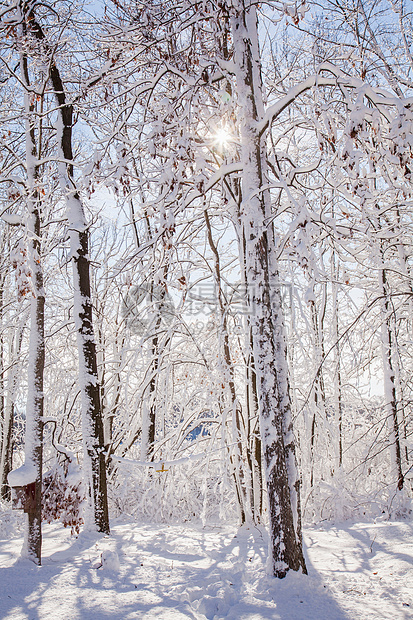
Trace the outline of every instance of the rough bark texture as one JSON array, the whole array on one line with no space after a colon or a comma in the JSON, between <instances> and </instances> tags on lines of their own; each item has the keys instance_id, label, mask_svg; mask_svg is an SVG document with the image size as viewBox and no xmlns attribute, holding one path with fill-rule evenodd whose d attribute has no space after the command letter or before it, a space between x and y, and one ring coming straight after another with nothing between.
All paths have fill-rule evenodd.
<instances>
[{"instance_id":1,"label":"rough bark texture","mask_svg":"<svg viewBox=\"0 0 413 620\"><path fill-rule=\"evenodd\" d=\"M242 3L234 3L231 13L231 29L234 45L234 62L240 108L241 158L243 167L242 190L243 199L240 212L242 230L238 238L245 236L245 262L254 358L260 413L260 426L265 465L269 507L271 558L273 574L277 577L283 578L289 569L306 571L302 549L301 532L298 507L299 485L295 476L294 452L288 383L285 371L286 363L286 349L283 340L283 321L280 290L271 290L271 276L274 270L270 255L272 236L267 229L270 212L269 197L263 188L266 184L265 140L258 131L257 122L263 112L261 70L258 43L258 31L255 5L246 10Z\"/></svg>"},{"instance_id":2,"label":"rough bark texture","mask_svg":"<svg viewBox=\"0 0 413 620\"><path fill-rule=\"evenodd\" d=\"M43 413L44 403L43 382L45 358L44 323L45 294L43 284L43 273L41 263L41 235L40 198L36 184L38 177L37 154L33 113L34 107L29 101L30 93L26 91L25 95L26 107L26 141L29 215L28 222L29 256L33 290L33 297L31 301L31 318L28 375L28 392L26 410L25 451L25 465L32 466L36 469L36 475L34 483L34 501L29 507L23 552L37 564L41 564L42 533L41 528L42 490L43 425ZM21 61L22 73L26 87L30 87L27 57L23 55Z\"/></svg>"},{"instance_id":3,"label":"rough bark texture","mask_svg":"<svg viewBox=\"0 0 413 620\"><path fill-rule=\"evenodd\" d=\"M97 366L97 358L93 324L90 277L89 232L85 218L83 206L74 180L72 138L73 122L73 107L67 100L64 85L55 61L51 58L50 69L50 79L55 97L58 104L60 151L65 163L61 165L60 174L61 187L65 193L73 259L73 276L75 296L74 311L77 334L79 361L79 380L82 396L82 410L85 469L88 473L88 479L94 522L98 531L109 533L109 521L107 499L107 489L102 412ZM32 34L47 46L45 35L32 10L27 17Z\"/></svg>"},{"instance_id":4,"label":"rough bark texture","mask_svg":"<svg viewBox=\"0 0 413 620\"><path fill-rule=\"evenodd\" d=\"M28 374L29 390L26 413L26 434L29 438L29 444L26 443L25 460L33 463L36 468L36 474L34 500L27 513L28 517L28 526L26 530L25 551L30 559L40 565L41 561L42 534L41 527L42 499L42 467L43 445L43 408L44 404L43 389L43 375L45 359L44 332L44 315L45 297L37 292L43 289L36 286L36 295L32 302L32 314L30 340L30 346L34 348L34 357L31 361ZM39 268L38 281L37 285L42 284L42 274Z\"/></svg>"},{"instance_id":5,"label":"rough bark texture","mask_svg":"<svg viewBox=\"0 0 413 620\"><path fill-rule=\"evenodd\" d=\"M90 489L94 516L94 521L98 531L109 534L109 520L107 500L107 492L106 469L104 449L104 437L99 383L98 378L96 348L94 337L93 326L90 281L90 267L88 245L88 231L76 231L79 250L77 254L73 259L73 276L75 281L75 287L78 291L81 300L81 307L78 311L77 324L77 336L79 356L79 372L87 375L79 379L82 387L83 427L83 439L86 452L85 456L89 459L91 471Z\"/></svg>"}]
</instances>

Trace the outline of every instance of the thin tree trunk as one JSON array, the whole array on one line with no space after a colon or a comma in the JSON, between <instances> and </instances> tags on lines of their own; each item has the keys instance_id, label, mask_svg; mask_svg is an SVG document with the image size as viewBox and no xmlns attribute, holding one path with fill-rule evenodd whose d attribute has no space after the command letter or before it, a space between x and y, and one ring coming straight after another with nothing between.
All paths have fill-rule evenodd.
<instances>
[{"instance_id":1,"label":"thin tree trunk","mask_svg":"<svg viewBox=\"0 0 413 620\"><path fill-rule=\"evenodd\" d=\"M27 229L29 244L28 251L32 280L31 319L28 373L28 389L26 409L25 448L25 461L23 466L9 474L9 482L11 486L30 486L29 503L25 510L27 514L27 523L22 554L37 564L41 564L42 533L41 528L43 436L43 410L44 404L43 381L45 357L44 320L45 297L41 261L41 237L40 198L37 186L39 171L37 163L39 155L36 146L34 118L34 105L30 100L30 82L27 56L22 53L20 62L21 73L25 88L26 157L29 215Z\"/></svg>"},{"instance_id":2,"label":"thin tree trunk","mask_svg":"<svg viewBox=\"0 0 413 620\"><path fill-rule=\"evenodd\" d=\"M341 364L341 344L339 338L339 313L338 294L339 268L336 259L336 254L333 247L331 260L332 274L332 282L333 320L333 332L335 344L335 365L336 369L335 378L335 391L337 402L337 408L336 412L338 416L338 463L340 469L343 464L343 435L342 431L343 417L342 387Z\"/></svg>"},{"instance_id":3,"label":"thin tree trunk","mask_svg":"<svg viewBox=\"0 0 413 620\"><path fill-rule=\"evenodd\" d=\"M315 361L316 375L314 381L314 410L311 424L310 447L310 454L311 458L310 467L310 487L314 487L314 476L315 452L317 437L317 417L321 409L322 419L325 420L325 394L322 362L324 355L323 328L326 304L325 294L324 296L323 309L319 318L315 301L311 300L310 305L311 320L313 326L315 342Z\"/></svg>"},{"instance_id":4,"label":"thin tree trunk","mask_svg":"<svg viewBox=\"0 0 413 620\"><path fill-rule=\"evenodd\" d=\"M164 340L160 342L159 332L162 322L162 312L167 293L166 288L166 280L169 269L169 264L165 264L163 270L164 285L158 295L154 295L154 284L151 285L151 303L155 303L156 307L157 317L154 329L154 333L151 339L151 359L149 371L149 382L143 394L144 401L142 411L141 453L141 460L150 462L153 461L155 444L157 415L157 405L158 373L163 352L170 342L170 336L167 336Z\"/></svg>"},{"instance_id":5,"label":"thin tree trunk","mask_svg":"<svg viewBox=\"0 0 413 620\"><path fill-rule=\"evenodd\" d=\"M384 268L379 271L383 296L382 345L382 353L384 377L384 390L386 406L388 410L391 447L393 463L396 469L397 483L397 489L402 490L404 483L404 478L402 468L402 460L400 438L400 428L398 418L398 412L395 371L393 365L393 338L391 322L391 306L388 294L388 287L386 273Z\"/></svg>"},{"instance_id":6,"label":"thin tree trunk","mask_svg":"<svg viewBox=\"0 0 413 620\"><path fill-rule=\"evenodd\" d=\"M10 357L11 363L8 373L7 380L7 388L5 408L4 425L3 438L0 464L1 480L1 497L9 501L11 497L11 492L8 480L8 475L12 470L13 445L12 441L13 435L14 409L17 388L19 367L18 360L21 348L23 333L23 326L21 326L15 335L15 348L14 352L12 344Z\"/></svg>"},{"instance_id":7,"label":"thin tree trunk","mask_svg":"<svg viewBox=\"0 0 413 620\"><path fill-rule=\"evenodd\" d=\"M402 380L402 366L398 357L396 366L397 368L397 378L400 394L400 416L402 424L402 462L407 470L404 471L409 471L410 467L409 446L409 434L408 421L409 417L407 411L409 401L405 399L405 392L408 392L404 388L406 382ZM405 277L406 283L405 289L409 295L407 301L407 308L406 331L408 334L412 332L413 320L413 280L407 252L404 244L401 239L398 245L398 253L401 271ZM401 232L403 224L402 225L400 210L396 207L397 227Z\"/></svg>"},{"instance_id":8,"label":"thin tree trunk","mask_svg":"<svg viewBox=\"0 0 413 620\"><path fill-rule=\"evenodd\" d=\"M157 405L156 401L157 383L157 376L159 365L159 359L160 355L159 348L159 337L156 333L152 338L151 347L151 351L152 357L149 370L150 376L149 383L143 395L144 400L142 408L141 454L142 461L153 461L154 455L154 450L156 431L156 415ZM155 331L159 329L161 322L161 317L159 317L156 324Z\"/></svg>"},{"instance_id":9,"label":"thin tree trunk","mask_svg":"<svg viewBox=\"0 0 413 620\"><path fill-rule=\"evenodd\" d=\"M35 296L32 301L31 318L30 345L31 352L29 358L28 381L28 395L26 412L25 465L32 464L36 470L34 501L30 506L27 512L28 516L28 525L25 536L24 553L37 564L41 564L42 533L41 528L42 490L43 435L43 408L44 404L43 389L43 377L45 357L44 334L44 315L45 297L42 293L42 273L40 267L33 279L35 282ZM37 241L33 245L36 252L40 250L40 245ZM35 226L40 231L40 226Z\"/></svg>"},{"instance_id":10,"label":"thin tree trunk","mask_svg":"<svg viewBox=\"0 0 413 620\"><path fill-rule=\"evenodd\" d=\"M250 350L249 360L247 363L246 373L247 383L246 388L247 414L250 420L251 434L249 435L252 473L253 479L253 510L254 522L257 524L261 523L263 511L263 487L262 464L262 444L259 431L259 411L257 389L257 382L252 351ZM251 332L250 334L250 345L252 350Z\"/></svg>"},{"instance_id":11,"label":"thin tree trunk","mask_svg":"<svg viewBox=\"0 0 413 620\"><path fill-rule=\"evenodd\" d=\"M214 241L208 212L205 208L204 216L207 232L208 243L214 258L214 269L213 273L218 304L219 332L219 341L223 365L222 369L223 391L227 393L231 406L236 452L230 459L234 470L233 472L237 495L240 519L241 524L245 523L249 514L253 515L252 474L252 466L246 443L248 433L242 415L241 407L236 393L233 362L232 364L228 328L227 311L223 297L220 261L219 251Z\"/></svg>"},{"instance_id":12,"label":"thin tree trunk","mask_svg":"<svg viewBox=\"0 0 413 620\"><path fill-rule=\"evenodd\" d=\"M8 481L8 475L12 470L12 433L14 414L14 407L12 402L10 408L8 405L5 409L5 416L3 422L2 445L0 467L0 472L1 498L6 501L10 501L11 497L11 490Z\"/></svg>"},{"instance_id":13,"label":"thin tree trunk","mask_svg":"<svg viewBox=\"0 0 413 620\"><path fill-rule=\"evenodd\" d=\"M22 71L27 89L25 94L27 119L26 128L27 173L28 177L30 214L28 231L29 243L29 256L33 287L33 298L31 302L31 322L29 352L28 383L28 392L26 412L25 449L25 466L34 466L36 471L34 501L28 510L28 526L26 530L25 543L24 547L29 557L37 564L41 564L42 533L41 528L42 488L43 434L43 418L44 401L43 384L45 357L44 322L45 294L43 284L43 273L41 263L41 237L40 198L36 185L39 169L34 165L37 155L33 118L34 105L30 104L28 65L27 57L23 56L21 64Z\"/></svg>"}]
</instances>

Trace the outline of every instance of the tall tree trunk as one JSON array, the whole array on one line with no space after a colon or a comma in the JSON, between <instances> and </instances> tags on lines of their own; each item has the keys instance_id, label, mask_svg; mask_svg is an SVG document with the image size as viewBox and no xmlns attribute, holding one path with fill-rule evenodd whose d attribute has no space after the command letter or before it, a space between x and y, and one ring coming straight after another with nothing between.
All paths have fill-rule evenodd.
<instances>
[{"instance_id":1,"label":"tall tree trunk","mask_svg":"<svg viewBox=\"0 0 413 620\"><path fill-rule=\"evenodd\" d=\"M386 407L388 414L392 459L394 468L395 467L397 479L397 489L402 490L404 483L404 478L402 468L402 460L400 436L400 427L398 417L398 409L397 400L396 381L393 358L394 353L393 348L394 346L391 319L392 310L389 295L386 271L383 267L379 272L380 282L383 296L382 313L382 352L384 379L384 391Z\"/></svg>"},{"instance_id":2,"label":"tall tree trunk","mask_svg":"<svg viewBox=\"0 0 413 620\"><path fill-rule=\"evenodd\" d=\"M306 571L303 553L298 507L298 479L295 473L294 439L292 431L291 408L286 367L287 363L280 288L270 289L272 275L276 269L275 260L269 256L274 239L267 222L271 221L269 197L265 191L266 179L265 136L261 136L257 128L257 122L263 113L261 70L258 40L258 27L255 4L248 9L240 2L234 2L230 10L232 35L234 44L234 65L239 101L239 113L241 146L241 162L243 166L240 240L245 234L246 246L245 259L249 306L249 314L252 331L254 357L260 413L260 426L265 465L269 509L271 556L272 569L275 576L281 578L285 576L289 569Z\"/></svg>"},{"instance_id":3,"label":"tall tree trunk","mask_svg":"<svg viewBox=\"0 0 413 620\"><path fill-rule=\"evenodd\" d=\"M35 468L36 474L34 482L34 501L27 510L28 520L25 536L24 553L37 564L41 564L42 533L41 528L42 490L43 429L43 408L44 404L43 387L43 379L45 356L44 329L44 315L45 297L43 291L43 280L41 268L39 264L33 276L34 288L34 297L31 303L31 318L30 345L28 376L28 394L26 412L25 450L25 466ZM36 239L32 244L31 250L36 258L40 255L40 244ZM40 220L38 213L33 215L34 230L40 235Z\"/></svg>"},{"instance_id":4,"label":"tall tree trunk","mask_svg":"<svg viewBox=\"0 0 413 620\"><path fill-rule=\"evenodd\" d=\"M73 256L74 308L79 359L79 380L81 392L82 410L82 427L84 450L84 466L89 489L95 526L99 532L109 533L109 522L107 498L106 468L105 463L102 411L98 378L96 351L93 328L92 307L89 270L90 266L89 255L88 231L79 197L76 191L73 196L67 198L68 202L68 217L71 229L71 244Z\"/></svg>"},{"instance_id":5,"label":"tall tree trunk","mask_svg":"<svg viewBox=\"0 0 413 620\"><path fill-rule=\"evenodd\" d=\"M246 388L246 392L247 414L250 421L249 446L251 457L251 462L252 476L253 510L254 522L257 524L261 523L263 511L263 487L262 464L262 444L259 429L259 409L257 389L257 380L252 349L252 344L251 331L249 328L250 336L250 352L246 366L246 377L247 381Z\"/></svg>"},{"instance_id":6,"label":"tall tree trunk","mask_svg":"<svg viewBox=\"0 0 413 620\"><path fill-rule=\"evenodd\" d=\"M143 394L142 413L141 442L141 459L148 462L153 461L156 430L157 392L158 369L160 360L159 341L159 336L156 332L151 340L151 360L149 370L149 382ZM160 315L156 323L155 332L159 329L161 322Z\"/></svg>"},{"instance_id":7,"label":"tall tree trunk","mask_svg":"<svg viewBox=\"0 0 413 620\"><path fill-rule=\"evenodd\" d=\"M74 316L77 333L77 340L79 360L79 379L82 407L82 427L84 451L84 462L85 478L89 488L89 494L94 523L99 532L109 533L109 523L103 425L100 389L98 377L96 347L93 326L90 274L89 231L82 202L75 183L73 165L72 132L74 122L73 107L67 100L65 88L55 61L51 58L50 67L50 79L58 107L59 120L58 125L59 154L62 160L59 169L61 187L65 194L73 267L74 303ZM44 33L31 10L29 17L30 28L35 37L47 45Z\"/></svg>"},{"instance_id":8,"label":"tall tree trunk","mask_svg":"<svg viewBox=\"0 0 413 620\"><path fill-rule=\"evenodd\" d=\"M45 357L44 320L45 295L43 285L43 275L41 263L41 236L40 197L37 185L39 173L37 162L39 155L36 146L34 116L34 106L31 100L29 73L27 56L22 53L20 63L21 73L25 88L26 160L29 214L27 226L27 234L29 241L28 253L32 280L31 319L28 372L28 389L26 409L25 446L25 461L22 467L10 473L8 478L11 486L23 486L30 485L29 503L26 508L27 523L22 554L39 565L41 564L42 532L41 527L42 492L43 425L43 409L44 405L43 382Z\"/></svg>"},{"instance_id":9,"label":"tall tree trunk","mask_svg":"<svg viewBox=\"0 0 413 620\"><path fill-rule=\"evenodd\" d=\"M409 438L409 418L408 414L409 400L404 397L409 388L405 389L406 381L402 379L402 366L398 357L397 362L397 379L400 395L400 416L402 428L401 430L402 438L402 462L406 471L410 471ZM412 332L413 322L413 280L407 251L405 245L402 240L402 236L400 233L400 241L398 244L398 254L401 272L405 279L405 284L404 288L408 296L406 306L407 306L406 331L407 335ZM403 224L399 208L396 208L397 227L401 233L403 229ZM411 486L413 481L409 480Z\"/></svg>"},{"instance_id":10,"label":"tall tree trunk","mask_svg":"<svg viewBox=\"0 0 413 620\"><path fill-rule=\"evenodd\" d=\"M314 342L316 376L314 379L314 389L313 393L314 401L314 409L311 424L310 447L311 462L310 463L310 487L314 487L314 478L315 454L317 439L317 418L321 412L322 421L326 421L325 408L325 393L322 361L324 357L324 336L323 332L326 307L326 291L324 290L322 305L319 314L315 301L311 299L310 304L311 321L313 326L315 344Z\"/></svg>"},{"instance_id":11,"label":"tall tree trunk","mask_svg":"<svg viewBox=\"0 0 413 620\"><path fill-rule=\"evenodd\" d=\"M11 403L11 406L5 408L5 417L3 423L2 444L0 466L0 495L3 500L10 501L11 497L11 490L8 481L8 476L12 469L12 434L14 415L14 403Z\"/></svg>"},{"instance_id":12,"label":"tall tree trunk","mask_svg":"<svg viewBox=\"0 0 413 620\"><path fill-rule=\"evenodd\" d=\"M153 461L155 444L158 401L157 403L158 391L159 370L161 363L163 354L171 339L167 334L162 340L160 337L160 331L162 323L162 314L164 310L168 310L166 306L167 295L166 284L166 280L169 269L169 261L163 266L163 285L155 285L152 281L150 292L150 300L151 304L155 305L156 319L151 340L151 359L148 371L149 375L149 381L143 393L142 416L141 441L141 460L149 462Z\"/></svg>"},{"instance_id":13,"label":"tall tree trunk","mask_svg":"<svg viewBox=\"0 0 413 620\"><path fill-rule=\"evenodd\" d=\"M43 419L44 402L43 383L45 358L44 319L45 298L41 260L41 238L40 197L36 186L39 170L34 164L37 155L33 114L34 108L30 102L28 65L27 56L22 56L21 67L27 89L25 94L26 106L26 143L30 214L28 230L29 246L29 256L33 287L33 298L31 302L31 322L29 352L28 381L28 392L26 412L25 449L25 466L34 467L36 471L34 497L34 502L28 510L28 525L25 538L25 549L29 557L36 563L41 564L41 548L42 542L41 519L42 497Z\"/></svg>"},{"instance_id":14,"label":"tall tree trunk","mask_svg":"<svg viewBox=\"0 0 413 620\"><path fill-rule=\"evenodd\" d=\"M335 397L337 404L336 412L338 419L338 465L340 469L343 464L343 434L342 430L343 422L343 401L341 359L341 344L339 338L339 311L338 294L339 270L338 260L336 256L335 248L332 248L331 266L332 284L332 301L333 307L332 311L333 327L333 334L335 345L334 353L335 359L335 379L334 383L335 393Z\"/></svg>"}]
</instances>

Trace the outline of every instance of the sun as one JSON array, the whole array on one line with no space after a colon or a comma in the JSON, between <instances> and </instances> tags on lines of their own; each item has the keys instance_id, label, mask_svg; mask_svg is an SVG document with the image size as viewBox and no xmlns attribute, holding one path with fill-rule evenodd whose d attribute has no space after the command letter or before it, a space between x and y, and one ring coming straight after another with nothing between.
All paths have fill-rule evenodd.
<instances>
[{"instance_id":1,"label":"sun","mask_svg":"<svg viewBox=\"0 0 413 620\"><path fill-rule=\"evenodd\" d=\"M224 149L229 146L229 145L231 141L232 137L229 131L224 127L219 127L216 131L213 137L213 141L216 146L220 149Z\"/></svg>"}]
</instances>

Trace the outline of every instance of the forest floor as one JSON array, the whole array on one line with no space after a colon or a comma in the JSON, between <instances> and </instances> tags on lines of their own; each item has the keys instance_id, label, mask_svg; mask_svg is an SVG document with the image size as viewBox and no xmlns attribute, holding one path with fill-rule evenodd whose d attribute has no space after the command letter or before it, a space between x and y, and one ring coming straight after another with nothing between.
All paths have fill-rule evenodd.
<instances>
[{"instance_id":1,"label":"forest floor","mask_svg":"<svg viewBox=\"0 0 413 620\"><path fill-rule=\"evenodd\" d=\"M83 532L76 538L59 525L44 525L43 565L39 568L29 561L19 559L23 535L16 533L16 514L2 512L0 518L0 620L55 620L154 619L163 620L206 619L259 620L263 619L302 620L368 620L413 618L413 523L405 521L393 522L328 524L304 530L309 576L291 573L283 580L276 580L266 575L267 540L263 529L231 526L201 528L190 525L143 525L124 520L114 521L110 537Z\"/></svg>"}]
</instances>

